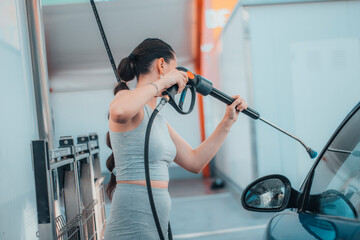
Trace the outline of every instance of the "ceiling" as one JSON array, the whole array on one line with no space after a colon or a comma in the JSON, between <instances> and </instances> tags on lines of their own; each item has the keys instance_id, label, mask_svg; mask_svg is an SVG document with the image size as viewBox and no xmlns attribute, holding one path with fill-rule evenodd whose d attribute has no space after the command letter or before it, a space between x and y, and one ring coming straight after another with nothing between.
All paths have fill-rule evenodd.
<instances>
[{"instance_id":1,"label":"ceiling","mask_svg":"<svg viewBox=\"0 0 360 240\"><path fill-rule=\"evenodd\" d=\"M55 5L46 5L42 6L50 87L60 91L74 90L84 87L81 81L86 81L95 88L100 84L106 88L108 83L112 86L115 80L90 3L82 3ZM195 53L194 45L196 24L195 7L196 1L188 0L118 0L120 1L98 2L96 4L116 65L123 58L129 55L134 48L144 39L150 37L157 37L170 44L176 52L179 65L192 66ZM106 78L106 80L98 78Z\"/></svg>"}]
</instances>

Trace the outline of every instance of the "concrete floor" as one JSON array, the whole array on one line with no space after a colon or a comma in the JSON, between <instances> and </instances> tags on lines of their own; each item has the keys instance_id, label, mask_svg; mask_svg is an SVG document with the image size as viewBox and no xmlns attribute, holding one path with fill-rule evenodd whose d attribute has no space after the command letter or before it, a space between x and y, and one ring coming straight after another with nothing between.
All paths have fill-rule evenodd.
<instances>
[{"instance_id":1,"label":"concrete floor","mask_svg":"<svg viewBox=\"0 0 360 240\"><path fill-rule=\"evenodd\" d=\"M261 239L267 222L273 215L272 213L261 213L245 211L240 203L240 199L230 192L226 187L215 191L210 188L212 181L211 179L189 179L185 180L174 180L170 181L169 190L172 200L172 207L170 220L174 239L203 240L230 240L234 239L241 240L249 239L254 240ZM110 202L106 206L107 216L110 209Z\"/></svg>"},{"instance_id":2,"label":"concrete floor","mask_svg":"<svg viewBox=\"0 0 360 240\"><path fill-rule=\"evenodd\" d=\"M220 190L212 191L210 187L212 180L210 179L205 180L197 179L192 180L179 180L171 182L169 187L169 191L172 198L172 203L171 222L174 239L213 240L250 239L252 240L261 239L267 222L274 214L251 212L247 211L241 206L240 201L235 195L229 192L226 188Z\"/></svg>"}]
</instances>

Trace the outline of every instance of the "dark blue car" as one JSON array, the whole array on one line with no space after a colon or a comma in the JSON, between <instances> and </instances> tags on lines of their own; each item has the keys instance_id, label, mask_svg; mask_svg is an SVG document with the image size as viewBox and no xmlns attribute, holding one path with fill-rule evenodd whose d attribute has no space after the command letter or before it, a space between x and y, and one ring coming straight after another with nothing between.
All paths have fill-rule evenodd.
<instances>
[{"instance_id":1,"label":"dark blue car","mask_svg":"<svg viewBox=\"0 0 360 240\"><path fill-rule=\"evenodd\" d=\"M330 240L337 239L360 239L360 113L360 101L343 121L328 142L317 159L302 185L299 191L292 188L288 179L281 175L269 175L256 180L245 189L242 195L242 204L246 210L265 212L281 212L273 217L269 222L264 235L264 239L278 240L299 239L299 240L318 239Z\"/></svg>"}]
</instances>

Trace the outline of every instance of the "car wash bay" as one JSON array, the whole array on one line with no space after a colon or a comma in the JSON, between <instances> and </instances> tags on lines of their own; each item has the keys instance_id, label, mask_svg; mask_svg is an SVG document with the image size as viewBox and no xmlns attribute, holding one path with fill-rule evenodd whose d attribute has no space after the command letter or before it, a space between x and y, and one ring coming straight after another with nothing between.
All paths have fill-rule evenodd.
<instances>
[{"instance_id":1,"label":"car wash bay","mask_svg":"<svg viewBox=\"0 0 360 240\"><path fill-rule=\"evenodd\" d=\"M215 87L230 95L239 94L265 118L299 137L318 152L343 118L358 101L358 90L360 86L360 27L360 1L319 1L283 0L263 1L149 0L127 1L95 1L116 63L128 55L137 44L147 37L158 37L169 43L175 50L179 64L212 81ZM95 182L90 187L92 193L101 192L110 176L105 164L110 152L104 139L108 128L108 108L113 96L112 91L116 83L89 1L85 0L5 0L0 3L0 64L2 76L0 92L1 132L0 155L1 159L1 193L0 239L51 239L42 233L57 234L55 221L64 218L79 220L88 210L105 203L106 214L110 206L108 200L94 195L98 201L79 204L79 215L68 216L63 212L48 212L49 220L38 212L45 209L38 205L37 184L34 180L34 161L32 140L47 141L49 149L44 148L52 160L49 169L44 169L44 181L55 194L41 195L56 209L67 201L62 193L65 180L60 176L65 170L71 172L66 179L75 179L75 171L70 159L77 158L79 171L88 172L92 178L82 180ZM253 180L264 175L277 173L287 176L295 189L299 189L313 162L298 143L262 123L240 114L238 122L232 129L223 145L205 172L197 175L191 174L174 164L169 166L170 178L169 192L172 198L171 222L175 239L261 239L265 225L272 214L261 214L244 210L240 203L240 192ZM210 135L222 118L225 110L224 104L210 97L198 98L192 115L179 115L169 104L160 111L173 128L194 148ZM216 177L223 180L227 187L212 191L210 187ZM70 228L64 221L60 227ZM78 193L85 195L84 187ZM129 86L136 86L134 80Z\"/></svg>"}]
</instances>

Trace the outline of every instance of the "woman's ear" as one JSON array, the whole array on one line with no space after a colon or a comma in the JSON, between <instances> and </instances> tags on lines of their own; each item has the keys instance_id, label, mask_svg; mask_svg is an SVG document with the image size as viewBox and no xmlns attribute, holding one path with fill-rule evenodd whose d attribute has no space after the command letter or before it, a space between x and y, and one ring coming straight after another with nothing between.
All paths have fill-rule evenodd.
<instances>
[{"instance_id":1,"label":"woman's ear","mask_svg":"<svg viewBox=\"0 0 360 240\"><path fill-rule=\"evenodd\" d=\"M165 68L164 64L165 66L165 62L164 58L159 58L157 62L157 67L160 75L164 75L163 74Z\"/></svg>"}]
</instances>

